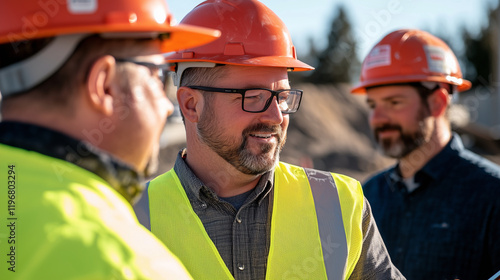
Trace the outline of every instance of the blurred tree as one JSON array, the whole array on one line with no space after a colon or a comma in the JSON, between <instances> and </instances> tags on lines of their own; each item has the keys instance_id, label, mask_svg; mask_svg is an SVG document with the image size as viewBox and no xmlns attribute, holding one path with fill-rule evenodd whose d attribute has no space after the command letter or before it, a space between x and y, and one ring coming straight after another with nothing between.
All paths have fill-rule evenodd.
<instances>
[{"instance_id":1,"label":"blurred tree","mask_svg":"<svg viewBox=\"0 0 500 280\"><path fill-rule=\"evenodd\" d=\"M306 81L318 84L337 83L349 83L357 79L361 63L357 57L355 37L344 7L341 5L337 7L337 13L332 22L328 37L326 49L318 51L316 46L312 40L310 42L310 49L309 58L315 58L313 65L316 69L306 79Z\"/></svg>"},{"instance_id":2,"label":"blurred tree","mask_svg":"<svg viewBox=\"0 0 500 280\"><path fill-rule=\"evenodd\" d=\"M315 40L311 37L309 37L308 40L309 51L307 54L301 53L297 53L298 56L300 60L312 66L316 67L317 63L318 52L315 46L316 46ZM309 82L309 78L311 71L301 71L297 72L289 72L289 79L295 83L302 83Z\"/></svg>"},{"instance_id":3,"label":"blurred tree","mask_svg":"<svg viewBox=\"0 0 500 280\"><path fill-rule=\"evenodd\" d=\"M465 45L464 62L464 74L465 78L471 81L474 87L480 85L486 86L494 84L495 76L493 75L497 70L497 43L498 21L496 15L498 7L495 9L489 7L488 16L488 25L482 28L478 34L473 34L463 26L462 37Z\"/></svg>"}]
</instances>

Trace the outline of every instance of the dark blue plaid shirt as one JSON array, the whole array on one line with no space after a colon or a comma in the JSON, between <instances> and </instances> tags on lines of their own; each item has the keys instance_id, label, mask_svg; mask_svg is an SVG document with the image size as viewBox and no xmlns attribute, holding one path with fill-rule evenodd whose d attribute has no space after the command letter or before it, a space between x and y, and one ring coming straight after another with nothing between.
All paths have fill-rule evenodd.
<instances>
[{"instance_id":1,"label":"dark blue plaid shirt","mask_svg":"<svg viewBox=\"0 0 500 280\"><path fill-rule=\"evenodd\" d=\"M444 149L424 166L413 178L418 187L410 193L401 180L399 169L395 166L374 176L364 184L364 192L371 205L375 219L393 262L398 269L410 280L424 279L475 280L487 279L500 269L500 166L493 163L465 149L459 137L456 134Z\"/></svg>"}]
</instances>

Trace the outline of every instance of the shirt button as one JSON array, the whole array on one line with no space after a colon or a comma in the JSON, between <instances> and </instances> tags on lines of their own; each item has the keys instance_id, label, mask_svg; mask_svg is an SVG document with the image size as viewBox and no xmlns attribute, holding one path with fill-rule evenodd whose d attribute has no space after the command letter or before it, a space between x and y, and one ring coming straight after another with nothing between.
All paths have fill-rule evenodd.
<instances>
[{"instance_id":1,"label":"shirt button","mask_svg":"<svg viewBox=\"0 0 500 280\"><path fill-rule=\"evenodd\" d=\"M239 264L238 267L239 270L242 271L246 268L245 267L243 264Z\"/></svg>"},{"instance_id":2,"label":"shirt button","mask_svg":"<svg viewBox=\"0 0 500 280\"><path fill-rule=\"evenodd\" d=\"M237 224L238 223L240 223L240 225L242 221L240 217L236 217Z\"/></svg>"},{"instance_id":3,"label":"shirt button","mask_svg":"<svg viewBox=\"0 0 500 280\"><path fill-rule=\"evenodd\" d=\"M201 206L204 210L205 209L207 208L207 204L206 203L202 203Z\"/></svg>"}]
</instances>

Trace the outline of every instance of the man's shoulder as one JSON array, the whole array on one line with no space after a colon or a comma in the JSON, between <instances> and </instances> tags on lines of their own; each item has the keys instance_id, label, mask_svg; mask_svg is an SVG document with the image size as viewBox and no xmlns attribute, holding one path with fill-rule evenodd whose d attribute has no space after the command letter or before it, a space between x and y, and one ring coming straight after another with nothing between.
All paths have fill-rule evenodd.
<instances>
[{"instance_id":1,"label":"man's shoulder","mask_svg":"<svg viewBox=\"0 0 500 280\"><path fill-rule=\"evenodd\" d=\"M465 179L470 179L484 181L491 181L495 182L500 183L500 165L493 162L484 157L477 154L469 150L464 150L459 153L459 157L454 161L454 165L451 169L450 175L454 174L461 176Z\"/></svg>"},{"instance_id":2,"label":"man's shoulder","mask_svg":"<svg viewBox=\"0 0 500 280\"><path fill-rule=\"evenodd\" d=\"M148 184L155 183L162 180L165 180L166 177L173 175L179 176L176 171L172 168L172 169L166 171L166 172L159 174L155 177L149 180L148 183Z\"/></svg>"},{"instance_id":3,"label":"man's shoulder","mask_svg":"<svg viewBox=\"0 0 500 280\"><path fill-rule=\"evenodd\" d=\"M326 171L317 169L309 168L302 167L287 163L283 162L280 162L279 165L286 168L286 169L293 170L301 169L305 170L307 174L318 174L331 175L337 182L337 180L341 181L346 182L358 183L359 181L356 179L347 175L342 174L330 171Z\"/></svg>"},{"instance_id":4,"label":"man's shoulder","mask_svg":"<svg viewBox=\"0 0 500 280\"><path fill-rule=\"evenodd\" d=\"M350 176L344 174L334 173L336 172L331 172L332 176L335 180L336 181L341 181L350 184L360 184L359 180Z\"/></svg>"},{"instance_id":5,"label":"man's shoulder","mask_svg":"<svg viewBox=\"0 0 500 280\"><path fill-rule=\"evenodd\" d=\"M500 165L488 159L469 150L464 150L460 153L460 157L464 163L469 163L467 164L477 166L477 168L483 169L495 173L500 174Z\"/></svg>"},{"instance_id":6,"label":"man's shoulder","mask_svg":"<svg viewBox=\"0 0 500 280\"><path fill-rule=\"evenodd\" d=\"M337 173L329 171L320 170L311 168L306 168L282 162L280 162L279 166L276 167L282 171L279 173L287 172L291 172L292 175L296 172L304 172L308 179L311 180L325 183L328 182L331 184L336 186L336 188L343 190L347 190L354 193L362 193L361 189L361 185L358 180L347 175Z\"/></svg>"},{"instance_id":7,"label":"man's shoulder","mask_svg":"<svg viewBox=\"0 0 500 280\"><path fill-rule=\"evenodd\" d=\"M139 266L131 261L136 251L130 244L133 240L151 238L137 223L130 207L124 199L100 178L77 166L60 160L15 148L11 154L21 156L12 165L16 175L15 190L12 186L12 200L15 200L15 207L12 207L12 214L21 217L19 224L23 230L18 230L16 236L20 246L16 249L19 256L19 263L37 263L30 269L39 277L62 279L85 275L90 276L105 273L120 273L123 267L134 266L134 272L140 277ZM69 267L61 267L60 263L71 263ZM8 160L0 159L0 163L4 163ZM42 254L44 259L38 259ZM80 179L87 176L86 180ZM144 252L143 257L148 256ZM0 217L6 219L2 214Z\"/></svg>"}]
</instances>

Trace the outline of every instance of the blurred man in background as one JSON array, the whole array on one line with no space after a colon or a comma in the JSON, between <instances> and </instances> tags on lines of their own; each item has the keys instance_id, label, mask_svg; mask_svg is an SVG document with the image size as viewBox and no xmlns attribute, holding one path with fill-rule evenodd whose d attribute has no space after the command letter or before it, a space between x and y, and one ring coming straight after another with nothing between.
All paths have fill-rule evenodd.
<instances>
[{"instance_id":1,"label":"blurred man in background","mask_svg":"<svg viewBox=\"0 0 500 280\"><path fill-rule=\"evenodd\" d=\"M162 53L205 43L218 37L218 31L194 27L170 25L172 18L163 0L73 1L3 1L0 11L0 90L3 96L0 127L1 215L0 243L2 255L0 279L191 279L181 263L149 232L139 225L129 203L141 190L141 180L158 144L159 137L167 117L174 108L165 95L163 81L166 69Z\"/></svg>"},{"instance_id":2,"label":"blurred man in background","mask_svg":"<svg viewBox=\"0 0 500 280\"><path fill-rule=\"evenodd\" d=\"M167 60L176 64L177 99L184 118L187 138L187 148L179 153L173 169L150 182L148 191L135 207L140 221L162 240L183 262L190 273L197 279L404 279L392 264L371 215L370 207L364 198L358 181L342 175L294 166L279 161L279 155L286 138L290 115L298 110L303 91L289 87L288 71L305 71L313 68L298 60L287 28L275 13L257 0L225 1L208 0L198 5L183 19L182 23L220 29L222 34L219 39L202 47L190 48L169 56Z\"/></svg>"},{"instance_id":3,"label":"blurred man in background","mask_svg":"<svg viewBox=\"0 0 500 280\"><path fill-rule=\"evenodd\" d=\"M465 149L458 135L452 132L448 115L453 93L470 89L470 82L463 79L458 62L454 54L442 40L426 32L417 30L399 30L389 34L376 44L363 62L360 84L351 91L357 94L366 94L366 100L370 110L370 123L377 143L383 154L398 160L396 165L370 178L364 185L364 194L371 203L375 219L394 263L408 279L487 279L500 268L500 199L500 167L493 163Z\"/></svg>"}]
</instances>

